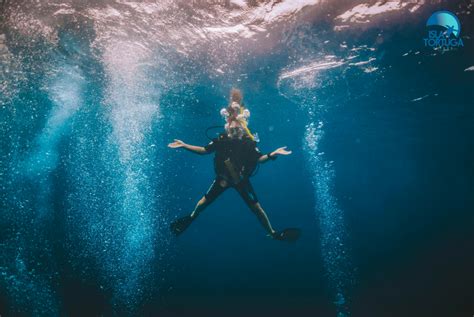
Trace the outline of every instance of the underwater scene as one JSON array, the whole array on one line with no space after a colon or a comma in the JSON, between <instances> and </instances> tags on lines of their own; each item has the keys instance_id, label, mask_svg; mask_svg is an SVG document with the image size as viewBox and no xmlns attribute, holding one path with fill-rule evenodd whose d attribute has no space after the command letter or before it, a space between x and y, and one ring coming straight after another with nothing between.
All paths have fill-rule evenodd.
<instances>
[{"instance_id":1,"label":"underwater scene","mask_svg":"<svg viewBox=\"0 0 474 317\"><path fill-rule=\"evenodd\" d=\"M358 317L411 316L471 317L474 313L474 5L473 1L345 0L253 0L190 1L151 0L0 0L0 316L19 316L306 317L313 316Z\"/></svg>"}]
</instances>

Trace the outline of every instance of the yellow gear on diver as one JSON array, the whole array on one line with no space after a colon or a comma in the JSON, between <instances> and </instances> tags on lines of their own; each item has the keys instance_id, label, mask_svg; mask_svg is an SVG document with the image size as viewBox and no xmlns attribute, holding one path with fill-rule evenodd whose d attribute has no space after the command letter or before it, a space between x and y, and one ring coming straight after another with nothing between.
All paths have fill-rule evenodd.
<instances>
[{"instance_id":1,"label":"yellow gear on diver","mask_svg":"<svg viewBox=\"0 0 474 317\"><path fill-rule=\"evenodd\" d=\"M248 136L252 141L255 141L255 138L249 129L247 125L247 123L245 119L238 119L239 122ZM243 114L244 108L243 104L240 108L240 114Z\"/></svg>"}]
</instances>

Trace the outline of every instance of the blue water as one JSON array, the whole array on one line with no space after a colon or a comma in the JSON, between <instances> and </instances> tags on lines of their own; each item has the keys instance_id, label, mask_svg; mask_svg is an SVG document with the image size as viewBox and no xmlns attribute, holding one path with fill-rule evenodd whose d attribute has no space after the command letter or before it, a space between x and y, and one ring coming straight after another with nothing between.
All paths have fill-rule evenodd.
<instances>
[{"instance_id":1,"label":"blue water","mask_svg":"<svg viewBox=\"0 0 474 317\"><path fill-rule=\"evenodd\" d=\"M413 13L384 13L383 18L336 32L337 16L361 3L357 2L321 4L267 26L270 36L254 41L236 36L205 40L198 37L202 15L237 11L239 0L227 5L204 5L162 4L167 15L140 25L155 8L153 3L143 2L143 8L111 0L88 6L57 1L49 5L0 2L4 20L0 30L1 73L0 120L0 316L470 316L474 311L473 283L474 209L474 72L471 5L461 1L416 7ZM265 153L286 145L294 153L261 166L252 182L261 203L275 228L301 227L302 238L293 244L271 240L236 192L229 190L207 208L183 235L174 238L168 228L171 221L190 212L214 180L212 158L166 147L175 137L194 145L206 145L206 127L223 124L218 111L227 104L230 88L239 87L251 112L250 128L260 136L259 149ZM436 51L423 46L426 18L437 9L450 9L460 17L465 47L449 51ZM174 18L192 29L172 29Z\"/></svg>"}]
</instances>

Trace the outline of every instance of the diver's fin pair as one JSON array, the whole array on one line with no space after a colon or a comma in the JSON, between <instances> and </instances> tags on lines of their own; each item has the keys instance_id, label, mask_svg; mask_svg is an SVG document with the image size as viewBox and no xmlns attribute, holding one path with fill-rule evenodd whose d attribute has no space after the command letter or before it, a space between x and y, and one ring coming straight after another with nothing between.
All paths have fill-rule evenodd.
<instances>
[{"instance_id":1,"label":"diver's fin pair","mask_svg":"<svg viewBox=\"0 0 474 317\"><path fill-rule=\"evenodd\" d=\"M189 215L178 219L171 223L170 228L173 233L177 236L184 232L186 228L190 225L193 220L193 218Z\"/></svg>"},{"instance_id":2,"label":"diver's fin pair","mask_svg":"<svg viewBox=\"0 0 474 317\"><path fill-rule=\"evenodd\" d=\"M297 228L288 228L281 231L275 233L272 237L277 240L283 241L294 242L299 238L301 234L301 230Z\"/></svg>"}]
</instances>

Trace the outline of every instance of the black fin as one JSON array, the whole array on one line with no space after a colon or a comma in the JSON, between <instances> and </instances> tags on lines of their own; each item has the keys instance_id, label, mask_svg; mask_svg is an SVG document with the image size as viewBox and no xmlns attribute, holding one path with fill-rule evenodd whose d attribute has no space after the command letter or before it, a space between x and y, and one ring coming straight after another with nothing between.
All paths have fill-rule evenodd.
<instances>
[{"instance_id":1,"label":"black fin","mask_svg":"<svg viewBox=\"0 0 474 317\"><path fill-rule=\"evenodd\" d=\"M193 220L193 219L190 215L183 217L178 219L171 223L170 228L173 233L178 236L179 235L183 232L184 232L186 228L190 225Z\"/></svg>"},{"instance_id":2,"label":"black fin","mask_svg":"<svg viewBox=\"0 0 474 317\"><path fill-rule=\"evenodd\" d=\"M299 238L301 234L301 230L297 228L288 228L278 232L276 232L273 237L277 240L283 241L294 242Z\"/></svg>"}]
</instances>

